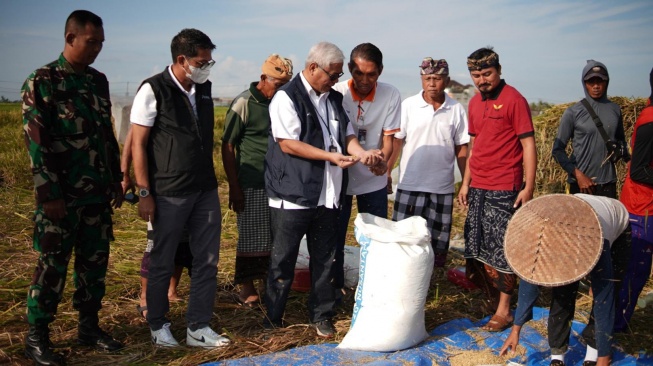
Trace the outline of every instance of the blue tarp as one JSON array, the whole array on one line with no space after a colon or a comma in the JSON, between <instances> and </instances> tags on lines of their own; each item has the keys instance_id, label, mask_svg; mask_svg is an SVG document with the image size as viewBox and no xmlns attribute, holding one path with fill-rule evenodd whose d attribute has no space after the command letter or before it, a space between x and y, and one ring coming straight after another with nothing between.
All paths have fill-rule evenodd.
<instances>
[{"instance_id":1,"label":"blue tarp","mask_svg":"<svg viewBox=\"0 0 653 366\"><path fill-rule=\"evenodd\" d=\"M430 333L430 337L422 343L410 349L389 353L342 350L335 348L338 344L327 344L306 346L271 354L204 364L209 365L244 366L257 365L371 365L375 366L400 365L430 366L436 363L440 365L450 365L448 358L454 354L457 349L461 351L490 349L497 354L511 329L498 333L483 332L479 327L485 324L490 318L486 318L475 323L467 319L456 319L439 326ZM547 339L527 323L521 330L520 344L527 350L524 356L517 356L509 361L524 365L550 365L550 356ZM567 365L582 365L586 349L577 339L585 324L574 321L572 326L572 336L570 340L570 349L566 356ZM653 365L653 355L640 354L637 358L613 348L613 366L636 365ZM534 321L548 317L548 309L534 308ZM476 332L474 337L467 332L470 328ZM480 345L475 338L484 338Z\"/></svg>"}]
</instances>

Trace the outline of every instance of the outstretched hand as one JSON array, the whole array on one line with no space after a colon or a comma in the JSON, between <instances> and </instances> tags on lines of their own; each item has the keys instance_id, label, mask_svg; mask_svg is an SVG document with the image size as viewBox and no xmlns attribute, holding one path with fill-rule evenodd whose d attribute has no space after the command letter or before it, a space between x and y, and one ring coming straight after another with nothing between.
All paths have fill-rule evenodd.
<instances>
[{"instance_id":1,"label":"outstretched hand","mask_svg":"<svg viewBox=\"0 0 653 366\"><path fill-rule=\"evenodd\" d=\"M340 153L336 152L332 152L330 156L330 162L338 166L343 169L350 168L348 167L352 166L357 163L360 159L359 157L355 156L346 156Z\"/></svg>"},{"instance_id":2,"label":"outstretched hand","mask_svg":"<svg viewBox=\"0 0 653 366\"><path fill-rule=\"evenodd\" d=\"M367 150L360 153L360 162L366 166L371 167L376 165L384 159L384 155L382 151L378 149L370 149L372 150Z\"/></svg>"},{"instance_id":3,"label":"outstretched hand","mask_svg":"<svg viewBox=\"0 0 653 366\"><path fill-rule=\"evenodd\" d=\"M519 344L520 331L521 327L517 328L517 326L513 326L511 332L505 341L500 351L499 355L502 356L506 355L509 351L513 354L515 353L517 348Z\"/></svg>"}]
</instances>

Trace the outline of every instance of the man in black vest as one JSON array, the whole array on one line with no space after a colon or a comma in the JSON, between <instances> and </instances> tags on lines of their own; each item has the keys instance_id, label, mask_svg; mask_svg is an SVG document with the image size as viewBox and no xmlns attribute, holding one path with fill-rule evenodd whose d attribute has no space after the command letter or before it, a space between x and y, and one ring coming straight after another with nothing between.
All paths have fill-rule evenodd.
<instances>
[{"instance_id":1,"label":"man in black vest","mask_svg":"<svg viewBox=\"0 0 653 366\"><path fill-rule=\"evenodd\" d=\"M265 300L267 316L264 322L266 327L283 327L282 320L288 295L294 276L294 269L302 236L306 234L308 247L310 253L311 291L308 302L310 320L320 337L331 337L335 332L331 319L334 315L335 295L332 268L335 256L338 212L346 191L347 173L345 169L359 162L374 168L381 163L383 156L380 150L365 151L360 145L342 105L342 95L331 88L343 74L344 55L338 47L328 42L321 42L311 48L303 71L278 91L269 106L271 129L265 163L265 185L271 209L273 244ZM383 174L384 170L372 169Z\"/></svg>"},{"instance_id":2,"label":"man in black vest","mask_svg":"<svg viewBox=\"0 0 653 366\"><path fill-rule=\"evenodd\" d=\"M216 278L221 228L221 218L216 179L213 163L213 141L214 113L209 74L214 62L211 53L215 46L207 35L195 29L184 29L173 38L171 48L173 63L161 73L144 81L135 97L131 113L133 166L139 197L139 216L152 223L155 244L151 251L146 300L148 307L147 320L151 329L152 341L156 346L173 347L178 345L170 330L170 322L166 317L169 307L167 294L170 278L174 270L174 257L184 226L187 226L191 240L190 246L193 257L191 286L187 314L187 346L220 347L229 343L228 339L217 334L209 326L212 314L217 282Z\"/></svg>"}]
</instances>

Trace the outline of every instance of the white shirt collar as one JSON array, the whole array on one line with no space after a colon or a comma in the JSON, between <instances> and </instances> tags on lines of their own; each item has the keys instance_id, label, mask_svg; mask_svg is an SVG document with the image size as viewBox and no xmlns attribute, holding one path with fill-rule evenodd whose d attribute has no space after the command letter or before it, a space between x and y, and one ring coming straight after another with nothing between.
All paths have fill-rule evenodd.
<instances>
[{"instance_id":1,"label":"white shirt collar","mask_svg":"<svg viewBox=\"0 0 653 366\"><path fill-rule=\"evenodd\" d=\"M311 98L319 99L323 96L328 97L329 92L321 93L319 96L307 80L303 74L303 70L301 73L300 71L300 77L303 84L308 93Z\"/></svg>"},{"instance_id":2,"label":"white shirt collar","mask_svg":"<svg viewBox=\"0 0 653 366\"><path fill-rule=\"evenodd\" d=\"M444 96L445 98L443 103L442 104L438 109L450 109L453 101L453 100L445 91ZM421 107L433 107L431 104L427 103L423 96L424 90L422 89L419 93L422 102Z\"/></svg>"},{"instance_id":3,"label":"white shirt collar","mask_svg":"<svg viewBox=\"0 0 653 366\"><path fill-rule=\"evenodd\" d=\"M175 83L179 88L183 92L188 95L194 95L195 93L195 83L192 83L190 91L186 91L179 81L177 79L173 72L172 68L173 64L169 64L168 70L172 78Z\"/></svg>"}]
</instances>

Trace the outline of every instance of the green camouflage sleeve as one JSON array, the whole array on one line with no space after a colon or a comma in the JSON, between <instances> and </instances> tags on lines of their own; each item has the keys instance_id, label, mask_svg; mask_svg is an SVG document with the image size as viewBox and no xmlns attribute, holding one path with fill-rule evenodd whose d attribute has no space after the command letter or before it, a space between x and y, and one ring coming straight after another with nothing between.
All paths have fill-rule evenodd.
<instances>
[{"instance_id":1,"label":"green camouflage sleeve","mask_svg":"<svg viewBox=\"0 0 653 366\"><path fill-rule=\"evenodd\" d=\"M109 87L108 81L103 73L98 73L96 80L96 86L98 89L98 94L104 97L109 104L105 111L107 114L104 119L110 123L103 125L104 129L103 133L105 137L107 157L109 168L111 172L111 183L121 183L123 176L120 166L120 149L111 121L111 107Z\"/></svg>"},{"instance_id":2,"label":"green camouflage sleeve","mask_svg":"<svg viewBox=\"0 0 653 366\"><path fill-rule=\"evenodd\" d=\"M31 169L33 176L37 204L63 198L58 169L55 160L52 155L52 142L50 132L52 121L56 117L52 103L52 94L51 81L48 73L42 73L37 71L29 76L21 90L23 105L23 119L24 139L30 158Z\"/></svg>"}]
</instances>

